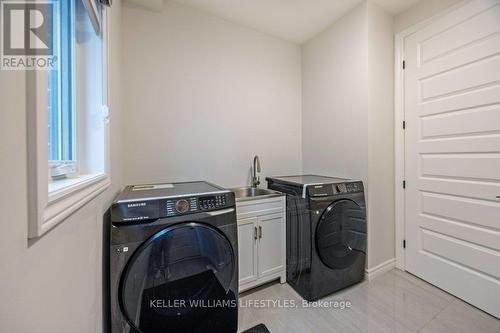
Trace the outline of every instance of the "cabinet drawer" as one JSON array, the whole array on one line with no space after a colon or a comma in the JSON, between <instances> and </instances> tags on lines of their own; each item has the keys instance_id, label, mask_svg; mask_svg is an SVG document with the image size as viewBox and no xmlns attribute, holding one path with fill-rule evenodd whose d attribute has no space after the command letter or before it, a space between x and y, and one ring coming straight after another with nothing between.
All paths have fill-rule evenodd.
<instances>
[{"instance_id":1,"label":"cabinet drawer","mask_svg":"<svg viewBox=\"0 0 500 333\"><path fill-rule=\"evenodd\" d=\"M237 202L236 206L237 214L237 219L242 219L252 217L277 213L285 211L285 196L278 196L280 197L268 198L260 200L250 200L241 202Z\"/></svg>"}]
</instances>

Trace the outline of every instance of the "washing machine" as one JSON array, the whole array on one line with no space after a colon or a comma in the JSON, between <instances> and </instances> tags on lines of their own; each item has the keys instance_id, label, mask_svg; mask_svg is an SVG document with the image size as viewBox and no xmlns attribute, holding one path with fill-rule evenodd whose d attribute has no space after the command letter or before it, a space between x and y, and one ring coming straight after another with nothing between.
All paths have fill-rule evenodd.
<instances>
[{"instance_id":1,"label":"washing machine","mask_svg":"<svg viewBox=\"0 0 500 333\"><path fill-rule=\"evenodd\" d=\"M315 301L336 291L364 280L367 242L366 208L364 194L364 187L361 181L314 175L301 175L297 176L267 177L268 188L282 192L287 195L287 240L286 261L287 281L304 299L311 301Z\"/></svg>"},{"instance_id":2,"label":"washing machine","mask_svg":"<svg viewBox=\"0 0 500 333\"><path fill-rule=\"evenodd\" d=\"M234 193L208 182L184 182L180 183L150 184L127 186L112 204L110 229L110 295L111 333L219 332L235 333L237 329L238 293L237 230Z\"/></svg>"}]
</instances>

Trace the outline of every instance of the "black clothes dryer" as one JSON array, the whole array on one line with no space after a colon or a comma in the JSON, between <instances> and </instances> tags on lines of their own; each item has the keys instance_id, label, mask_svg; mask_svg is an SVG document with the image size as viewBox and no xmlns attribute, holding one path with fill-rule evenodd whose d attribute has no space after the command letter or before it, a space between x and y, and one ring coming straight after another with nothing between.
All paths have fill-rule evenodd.
<instances>
[{"instance_id":1,"label":"black clothes dryer","mask_svg":"<svg viewBox=\"0 0 500 333\"><path fill-rule=\"evenodd\" d=\"M237 234L234 193L206 182L179 183L129 186L117 197L111 208L110 254L110 296L112 333L132 333L203 332L232 333L237 332L238 288Z\"/></svg>"},{"instance_id":2,"label":"black clothes dryer","mask_svg":"<svg viewBox=\"0 0 500 333\"><path fill-rule=\"evenodd\" d=\"M366 210L363 183L360 181L312 175L303 175L299 176L267 177L268 188L282 192L287 194L287 262L286 266L287 274L287 282L306 300L313 301L364 279L367 241L366 234Z\"/></svg>"}]
</instances>

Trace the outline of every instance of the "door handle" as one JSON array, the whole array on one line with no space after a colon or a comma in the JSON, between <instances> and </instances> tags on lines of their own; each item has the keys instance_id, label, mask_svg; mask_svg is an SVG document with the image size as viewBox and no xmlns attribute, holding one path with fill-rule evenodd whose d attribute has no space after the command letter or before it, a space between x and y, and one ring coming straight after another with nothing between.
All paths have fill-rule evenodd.
<instances>
[{"instance_id":1,"label":"door handle","mask_svg":"<svg viewBox=\"0 0 500 333\"><path fill-rule=\"evenodd\" d=\"M258 239L258 235L257 228L255 225L254 230L254 240L257 240Z\"/></svg>"},{"instance_id":2,"label":"door handle","mask_svg":"<svg viewBox=\"0 0 500 333\"><path fill-rule=\"evenodd\" d=\"M259 226L259 238L262 238L262 226Z\"/></svg>"},{"instance_id":3,"label":"door handle","mask_svg":"<svg viewBox=\"0 0 500 333\"><path fill-rule=\"evenodd\" d=\"M500 196L496 196L497 199L500 199Z\"/></svg>"}]
</instances>

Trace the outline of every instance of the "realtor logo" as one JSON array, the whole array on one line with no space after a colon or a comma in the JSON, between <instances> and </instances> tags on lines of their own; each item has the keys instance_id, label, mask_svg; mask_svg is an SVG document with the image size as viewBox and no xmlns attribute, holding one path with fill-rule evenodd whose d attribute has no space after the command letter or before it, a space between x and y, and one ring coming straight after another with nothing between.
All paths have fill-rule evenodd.
<instances>
[{"instance_id":1,"label":"realtor logo","mask_svg":"<svg viewBox=\"0 0 500 333\"><path fill-rule=\"evenodd\" d=\"M54 1L26 1L0 0L1 6L1 69L14 70L39 69L52 69L56 67L56 62L57 58L54 51L54 40L58 31L56 26L57 20L58 3Z\"/></svg>"}]
</instances>

